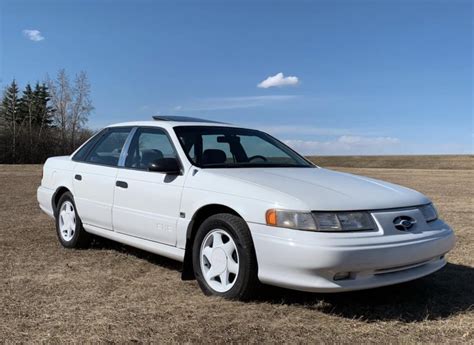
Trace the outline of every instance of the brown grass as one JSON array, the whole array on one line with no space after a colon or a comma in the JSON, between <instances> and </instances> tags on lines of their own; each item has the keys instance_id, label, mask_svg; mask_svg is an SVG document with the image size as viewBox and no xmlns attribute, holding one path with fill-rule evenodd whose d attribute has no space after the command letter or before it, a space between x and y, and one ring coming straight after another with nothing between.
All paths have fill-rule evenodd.
<instances>
[{"instance_id":1,"label":"brown grass","mask_svg":"<svg viewBox=\"0 0 474 345\"><path fill-rule=\"evenodd\" d=\"M415 342L436 343L474 343L474 300L473 171L466 170L339 169L383 179L415 188L429 195L436 202L441 214L454 228L458 237L457 245L448 258L450 263L438 273L416 281L386 288L332 295L303 293L267 287L256 301L244 303L204 297L194 281L180 281L180 265L167 259L104 240L97 241L89 250L68 250L61 247L56 239L53 221L39 211L34 193L41 177L40 166L0 166L0 341L15 342L93 342L213 342L274 342L411 343Z\"/></svg>"},{"instance_id":2,"label":"brown grass","mask_svg":"<svg viewBox=\"0 0 474 345\"><path fill-rule=\"evenodd\" d=\"M430 155L418 156L395 155L391 156L319 156L307 157L316 164L323 167L329 166L338 167L356 168L360 167L369 168L391 168L414 169L457 169L470 170L474 169L474 155Z\"/></svg>"}]
</instances>

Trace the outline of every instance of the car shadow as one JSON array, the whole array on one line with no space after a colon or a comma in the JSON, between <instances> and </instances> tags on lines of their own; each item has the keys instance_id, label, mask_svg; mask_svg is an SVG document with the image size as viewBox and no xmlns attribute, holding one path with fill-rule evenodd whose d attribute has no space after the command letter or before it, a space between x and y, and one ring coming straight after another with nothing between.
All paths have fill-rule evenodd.
<instances>
[{"instance_id":1,"label":"car shadow","mask_svg":"<svg viewBox=\"0 0 474 345\"><path fill-rule=\"evenodd\" d=\"M326 294L302 292L264 285L255 299L248 303L267 303L294 306L346 318L363 320L368 322L396 320L403 322L411 322L441 319L449 317L464 311L474 310L474 295L473 291L474 273L474 267L448 263L443 269L426 277L409 282L380 288L357 291ZM96 250L113 250L133 256L159 266L175 271L180 272L182 268L182 263L120 243L114 241L96 237L89 249Z\"/></svg>"},{"instance_id":2,"label":"car shadow","mask_svg":"<svg viewBox=\"0 0 474 345\"><path fill-rule=\"evenodd\" d=\"M113 250L124 254L131 255L137 258L148 261L149 263L163 267L172 270L179 271L182 267L182 263L162 256L133 247L111 240L105 238L99 237L94 236L92 243L88 249L93 250Z\"/></svg>"},{"instance_id":3,"label":"car shadow","mask_svg":"<svg viewBox=\"0 0 474 345\"><path fill-rule=\"evenodd\" d=\"M329 314L347 318L364 320L368 322L395 320L406 322L413 322L446 318L461 312L474 309L474 295L473 291L474 273L474 268L462 265L448 263L443 269L431 275L410 282L374 289L332 294L326 294L299 292L275 287L265 286L256 301L269 303L299 306L306 309L313 309Z\"/></svg>"}]
</instances>

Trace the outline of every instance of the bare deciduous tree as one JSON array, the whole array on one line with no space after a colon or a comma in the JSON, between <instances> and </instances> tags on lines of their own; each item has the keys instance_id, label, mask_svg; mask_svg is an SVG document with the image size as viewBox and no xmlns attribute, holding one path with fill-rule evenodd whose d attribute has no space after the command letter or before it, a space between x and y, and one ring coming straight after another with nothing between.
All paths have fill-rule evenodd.
<instances>
[{"instance_id":1,"label":"bare deciduous tree","mask_svg":"<svg viewBox=\"0 0 474 345\"><path fill-rule=\"evenodd\" d=\"M88 116L94 108L92 105L92 102L90 98L90 85L88 80L87 75L83 70L75 77L74 86L72 90L72 102L70 112L70 123L71 143L71 147L73 150L76 146L77 134L78 129L82 129L88 120Z\"/></svg>"},{"instance_id":2,"label":"bare deciduous tree","mask_svg":"<svg viewBox=\"0 0 474 345\"><path fill-rule=\"evenodd\" d=\"M54 121L56 125L60 130L61 140L61 145L65 148L67 141L68 115L71 104L71 89L68 77L64 69L58 71L57 77L54 81L47 76L47 82L49 90L51 97L51 101L54 111Z\"/></svg>"},{"instance_id":3,"label":"bare deciduous tree","mask_svg":"<svg viewBox=\"0 0 474 345\"><path fill-rule=\"evenodd\" d=\"M75 77L72 88L68 77L64 69L59 71L55 80L48 79L48 86L51 97L51 101L54 114L54 120L61 133L61 142L64 152L76 149L78 138L78 132L82 130L88 119L89 114L94 109L90 98L90 85L86 73L82 71Z\"/></svg>"}]
</instances>

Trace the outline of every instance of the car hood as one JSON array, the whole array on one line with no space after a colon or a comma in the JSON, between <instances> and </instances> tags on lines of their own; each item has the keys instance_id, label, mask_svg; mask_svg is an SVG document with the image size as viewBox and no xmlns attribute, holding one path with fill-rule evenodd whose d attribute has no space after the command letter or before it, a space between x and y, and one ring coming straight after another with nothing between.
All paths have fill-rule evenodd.
<instances>
[{"instance_id":1,"label":"car hood","mask_svg":"<svg viewBox=\"0 0 474 345\"><path fill-rule=\"evenodd\" d=\"M252 198L266 199L261 191L270 189L281 194L285 194L292 199L298 199L306 205L309 210L366 210L396 208L414 206L429 203L429 199L422 194L409 188L374 179L346 173L332 171L327 169L318 168L238 168L236 169L216 169L212 173L232 180L254 185L263 188L245 188L247 194L253 190L260 195L245 195ZM276 200L267 200L271 202Z\"/></svg>"}]
</instances>

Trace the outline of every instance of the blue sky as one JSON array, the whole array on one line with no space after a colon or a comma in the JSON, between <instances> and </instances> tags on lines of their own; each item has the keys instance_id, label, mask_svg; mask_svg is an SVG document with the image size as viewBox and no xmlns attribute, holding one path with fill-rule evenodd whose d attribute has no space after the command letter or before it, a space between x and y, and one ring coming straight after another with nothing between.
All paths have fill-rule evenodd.
<instances>
[{"instance_id":1,"label":"blue sky","mask_svg":"<svg viewBox=\"0 0 474 345\"><path fill-rule=\"evenodd\" d=\"M90 117L89 126L97 128L116 122L147 119L156 113L203 117L255 127L268 131L303 153L324 154L473 153L473 59L473 10L471 1L208 1L47 1L1 0L0 76L2 89L15 77L21 85L43 79L47 74L54 76L58 69L65 68L71 76L84 69L90 77L95 112Z\"/></svg>"}]
</instances>

